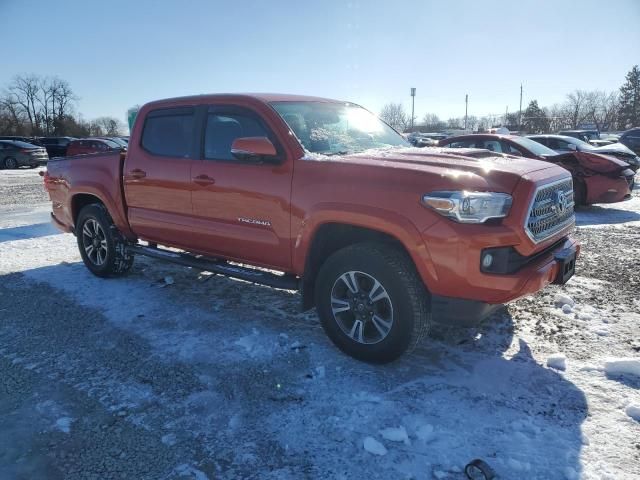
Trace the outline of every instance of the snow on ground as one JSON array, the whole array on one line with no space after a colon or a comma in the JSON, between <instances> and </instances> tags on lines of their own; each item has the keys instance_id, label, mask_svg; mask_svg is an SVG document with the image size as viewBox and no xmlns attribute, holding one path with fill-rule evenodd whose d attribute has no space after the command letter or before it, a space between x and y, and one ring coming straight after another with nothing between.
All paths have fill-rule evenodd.
<instances>
[{"instance_id":1,"label":"snow on ground","mask_svg":"<svg viewBox=\"0 0 640 480\"><path fill-rule=\"evenodd\" d=\"M298 298L295 294L139 258L128 278L104 280L94 277L82 266L73 236L46 229L47 211L34 193L31 204L1 206L0 215L0 367L9 396L0 396L0 429L8 434L0 447L0 477L45 478L51 471L65 478L82 478L90 473L102 478L277 478L464 479L463 466L474 458L483 458L503 479L640 479L640 381L637 376L640 347L637 257L631 256L640 234L634 215L640 216L639 207L610 229L607 219L620 220L624 209L637 204L638 192L632 201L613 207L594 207L577 215L583 250L576 277L565 287L554 287L510 305L476 330L438 328L415 352L388 366L365 365L342 355L325 337L314 314L297 314ZM35 172L19 171L9 177L29 180ZM9 176L0 171L0 189Z\"/></svg>"}]
</instances>

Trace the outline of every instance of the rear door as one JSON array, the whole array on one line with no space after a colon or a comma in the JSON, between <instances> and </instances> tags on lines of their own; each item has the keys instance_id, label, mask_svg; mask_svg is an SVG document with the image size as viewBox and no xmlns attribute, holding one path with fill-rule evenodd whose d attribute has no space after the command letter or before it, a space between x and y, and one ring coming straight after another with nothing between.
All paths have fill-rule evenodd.
<instances>
[{"instance_id":1,"label":"rear door","mask_svg":"<svg viewBox=\"0 0 640 480\"><path fill-rule=\"evenodd\" d=\"M189 247L191 235L189 230L193 213L191 199L192 190L191 171L193 161L198 155L198 146L194 107L177 107L175 108L162 108L150 111L145 118L139 145L130 151L124 164L124 186L130 226L135 233L143 239L168 245Z\"/></svg>"},{"instance_id":2,"label":"rear door","mask_svg":"<svg viewBox=\"0 0 640 480\"><path fill-rule=\"evenodd\" d=\"M212 105L202 107L200 114L203 135L200 159L194 162L192 170L194 221L194 244L201 250L217 256L245 261L284 270L291 267L290 246L290 200L293 163L286 155L267 120L251 109L237 106ZM231 154L231 145L236 138L257 136L269 138L275 146L281 161L278 165L239 160Z\"/></svg>"}]
</instances>

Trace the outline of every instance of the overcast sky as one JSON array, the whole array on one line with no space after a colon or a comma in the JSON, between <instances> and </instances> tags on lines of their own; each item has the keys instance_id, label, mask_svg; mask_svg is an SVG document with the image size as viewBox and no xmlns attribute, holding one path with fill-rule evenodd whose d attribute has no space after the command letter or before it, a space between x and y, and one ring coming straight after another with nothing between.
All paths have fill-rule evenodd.
<instances>
[{"instance_id":1,"label":"overcast sky","mask_svg":"<svg viewBox=\"0 0 640 480\"><path fill-rule=\"evenodd\" d=\"M520 82L524 85L524 105L536 98L542 106L560 102L572 89L618 90L631 66L640 62L640 0L434 1L423 0L279 1L208 0L154 1L149 0L65 1L0 0L1 89L17 74L30 73L58 76L68 81L80 99L76 108L86 119L109 114L125 121L126 108L158 98L212 92L271 92L309 94L353 101L377 112L386 102L401 102L410 110L409 87L417 87L416 118L430 112L445 118L464 115L464 95L468 92L470 116L518 110Z\"/></svg>"}]
</instances>

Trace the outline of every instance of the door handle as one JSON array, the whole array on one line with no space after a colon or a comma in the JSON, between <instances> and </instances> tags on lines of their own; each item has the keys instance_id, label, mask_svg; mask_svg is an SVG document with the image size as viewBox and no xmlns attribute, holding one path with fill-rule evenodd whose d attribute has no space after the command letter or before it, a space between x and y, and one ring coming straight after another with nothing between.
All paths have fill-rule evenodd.
<instances>
[{"instance_id":1,"label":"door handle","mask_svg":"<svg viewBox=\"0 0 640 480\"><path fill-rule=\"evenodd\" d=\"M137 168L130 171L129 176L130 178L135 179L141 179L146 177L146 172L140 169L137 169Z\"/></svg>"},{"instance_id":2,"label":"door handle","mask_svg":"<svg viewBox=\"0 0 640 480\"><path fill-rule=\"evenodd\" d=\"M203 186L207 186L215 184L215 180L207 175L203 174L195 177L194 178L194 182L199 185Z\"/></svg>"}]
</instances>

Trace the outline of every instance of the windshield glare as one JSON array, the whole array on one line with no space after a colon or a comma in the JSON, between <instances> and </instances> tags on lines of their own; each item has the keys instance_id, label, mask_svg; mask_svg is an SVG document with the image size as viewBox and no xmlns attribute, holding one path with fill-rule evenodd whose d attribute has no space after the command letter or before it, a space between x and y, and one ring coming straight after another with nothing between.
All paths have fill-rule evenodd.
<instances>
[{"instance_id":1,"label":"windshield glare","mask_svg":"<svg viewBox=\"0 0 640 480\"><path fill-rule=\"evenodd\" d=\"M292 130L304 148L309 152L330 155L355 153L374 148L384 148L400 146L411 146L402 136L367 110L357 105L346 103L300 102L273 102L272 106Z\"/></svg>"},{"instance_id":2,"label":"windshield glare","mask_svg":"<svg viewBox=\"0 0 640 480\"><path fill-rule=\"evenodd\" d=\"M580 139L578 139L574 137L567 137L565 140L570 143L574 144L580 150L591 150L595 149L595 147L588 143Z\"/></svg>"},{"instance_id":3,"label":"windshield glare","mask_svg":"<svg viewBox=\"0 0 640 480\"><path fill-rule=\"evenodd\" d=\"M535 141L535 138L532 139L523 137L517 137L512 139L512 141L533 153L533 154L541 156L549 156L556 155L558 153L542 144Z\"/></svg>"}]
</instances>

